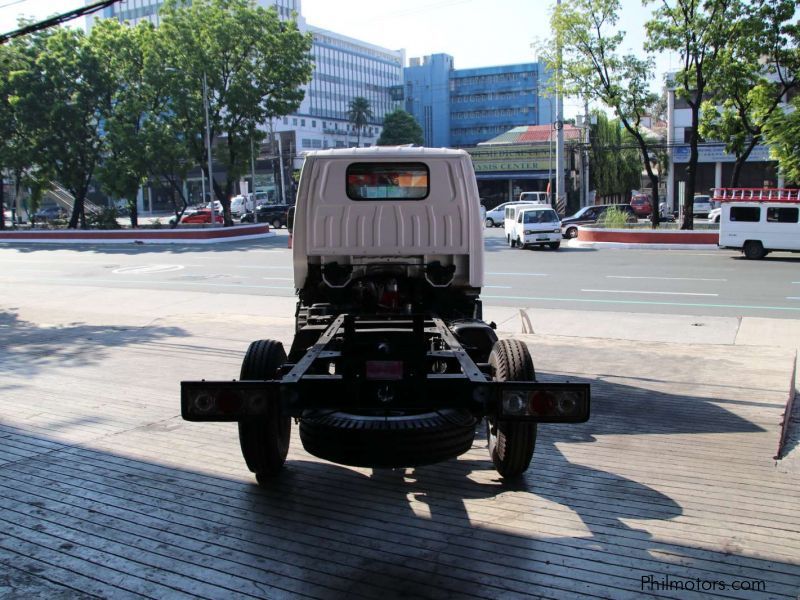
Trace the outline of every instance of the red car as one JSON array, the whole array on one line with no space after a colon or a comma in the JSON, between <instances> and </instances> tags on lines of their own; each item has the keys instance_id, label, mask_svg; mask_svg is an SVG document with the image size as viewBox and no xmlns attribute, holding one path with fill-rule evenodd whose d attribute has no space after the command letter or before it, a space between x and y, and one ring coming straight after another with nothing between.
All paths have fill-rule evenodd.
<instances>
[{"instance_id":1,"label":"red car","mask_svg":"<svg viewBox=\"0 0 800 600\"><path fill-rule=\"evenodd\" d=\"M651 200L646 194L637 194L632 197L630 204L637 216L644 217L649 216L652 210Z\"/></svg>"},{"instance_id":2,"label":"red car","mask_svg":"<svg viewBox=\"0 0 800 600\"><path fill-rule=\"evenodd\" d=\"M188 215L183 216L180 222L190 224L211 224L211 209L202 209L198 211ZM224 223L222 215L217 212L215 215L215 222L220 224Z\"/></svg>"}]
</instances>

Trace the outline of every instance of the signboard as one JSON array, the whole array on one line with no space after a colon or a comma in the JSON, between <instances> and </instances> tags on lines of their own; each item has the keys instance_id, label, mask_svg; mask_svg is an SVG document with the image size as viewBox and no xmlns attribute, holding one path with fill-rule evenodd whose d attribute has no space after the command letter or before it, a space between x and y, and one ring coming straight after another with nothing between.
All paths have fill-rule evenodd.
<instances>
[{"instance_id":1,"label":"signboard","mask_svg":"<svg viewBox=\"0 0 800 600\"><path fill-rule=\"evenodd\" d=\"M698 148L698 160L705 163L714 162L735 162L735 156L724 151L724 145L703 145ZM770 161L768 146L758 145L753 150L746 162L761 162ZM673 148L673 162L678 163L689 163L690 149L689 145L680 145Z\"/></svg>"},{"instance_id":2,"label":"signboard","mask_svg":"<svg viewBox=\"0 0 800 600\"><path fill-rule=\"evenodd\" d=\"M474 168L477 173L501 171L547 171L552 163L555 168L555 156L551 155L547 147L529 145L527 146L513 145L515 146L491 146L471 148L467 149L471 156Z\"/></svg>"}]
</instances>

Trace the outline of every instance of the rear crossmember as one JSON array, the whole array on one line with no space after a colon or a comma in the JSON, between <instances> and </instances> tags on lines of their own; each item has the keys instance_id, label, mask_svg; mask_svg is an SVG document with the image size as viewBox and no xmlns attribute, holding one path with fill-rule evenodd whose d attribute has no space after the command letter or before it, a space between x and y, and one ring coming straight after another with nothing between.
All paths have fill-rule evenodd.
<instances>
[{"instance_id":1,"label":"rear crossmember","mask_svg":"<svg viewBox=\"0 0 800 600\"><path fill-rule=\"evenodd\" d=\"M313 409L386 411L388 415L396 412L452 408L469 409L475 416L487 416L512 421L578 423L588 421L590 405L589 385L578 383L541 383L530 381L492 381L489 363L476 364L443 321L426 315L382 315L360 316L341 314L334 319L317 340L295 364L285 363L275 379L259 381L181 381L182 418L189 421L243 421L273 414L277 405L282 416L301 417L304 411Z\"/></svg>"}]
</instances>

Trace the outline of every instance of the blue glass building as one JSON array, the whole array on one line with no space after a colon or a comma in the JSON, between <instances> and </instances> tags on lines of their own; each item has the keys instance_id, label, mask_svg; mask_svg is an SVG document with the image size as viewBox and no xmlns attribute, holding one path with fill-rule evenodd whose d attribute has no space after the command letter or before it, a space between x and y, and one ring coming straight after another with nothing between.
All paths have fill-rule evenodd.
<instances>
[{"instance_id":1,"label":"blue glass building","mask_svg":"<svg viewBox=\"0 0 800 600\"><path fill-rule=\"evenodd\" d=\"M470 147L495 137L515 127L553 123L555 112L555 104L552 98L541 96L549 75L541 62L468 69L455 69L452 57L446 54L435 54L421 58L411 58L409 67L404 69L404 81L405 109L414 116L422 128L426 146L443 147Z\"/></svg>"}]
</instances>

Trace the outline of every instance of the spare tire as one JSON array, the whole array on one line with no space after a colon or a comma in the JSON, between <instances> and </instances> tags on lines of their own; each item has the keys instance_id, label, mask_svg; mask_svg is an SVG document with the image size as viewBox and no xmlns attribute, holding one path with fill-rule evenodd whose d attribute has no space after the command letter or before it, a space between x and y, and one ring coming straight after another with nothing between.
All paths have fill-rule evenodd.
<instances>
[{"instance_id":1,"label":"spare tire","mask_svg":"<svg viewBox=\"0 0 800 600\"><path fill-rule=\"evenodd\" d=\"M364 467L401 468L431 464L457 457L471 448L475 433L476 420L468 410L443 409L436 411L407 415L380 415L356 414L339 411L307 411L300 419L300 437L306 451L320 458L341 464Z\"/></svg>"}]
</instances>

